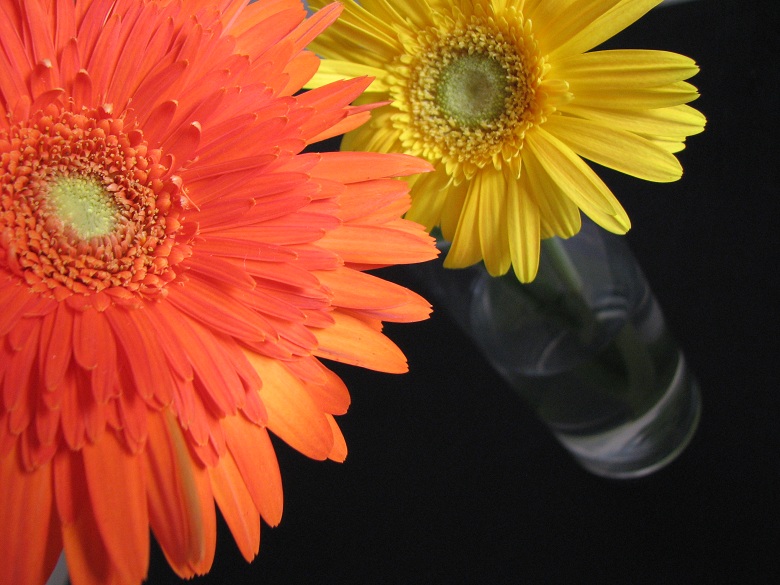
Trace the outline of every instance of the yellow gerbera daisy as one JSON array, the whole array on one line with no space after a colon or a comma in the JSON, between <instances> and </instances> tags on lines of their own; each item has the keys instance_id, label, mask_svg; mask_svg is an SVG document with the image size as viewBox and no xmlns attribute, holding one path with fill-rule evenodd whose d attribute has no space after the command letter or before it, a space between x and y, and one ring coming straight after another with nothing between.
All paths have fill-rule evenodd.
<instances>
[{"instance_id":1,"label":"yellow gerbera daisy","mask_svg":"<svg viewBox=\"0 0 780 585\"><path fill-rule=\"evenodd\" d=\"M366 75L376 77L363 98L366 102L389 100L391 104L374 112L372 122L345 135L344 149L410 153L426 158L436 166L433 173L411 178L413 203L407 217L432 228L439 225L444 237L453 243L444 265L458 269L483 260L491 275L503 275L512 266L520 281L532 280L537 272L540 240L553 236L570 237L581 229L580 209L608 231L625 234L631 224L619 201L583 159L650 181L667 182L679 179L683 171L674 154L684 148L684 138L704 130L705 116L685 104L698 97L697 89L685 81L699 70L693 60L675 53L645 50L610 50L587 52L642 17L662 0L378 0L346 1L343 17L310 47L326 58L310 86L318 86L333 80ZM311 8L321 8L327 0L310 0Z\"/></svg>"}]
</instances>

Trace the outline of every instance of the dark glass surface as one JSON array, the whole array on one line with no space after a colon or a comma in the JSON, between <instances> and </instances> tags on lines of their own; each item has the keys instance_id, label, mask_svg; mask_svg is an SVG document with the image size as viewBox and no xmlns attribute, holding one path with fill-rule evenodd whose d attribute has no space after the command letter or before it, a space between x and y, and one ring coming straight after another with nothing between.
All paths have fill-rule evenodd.
<instances>
[{"instance_id":1,"label":"dark glass surface","mask_svg":"<svg viewBox=\"0 0 780 585\"><path fill-rule=\"evenodd\" d=\"M344 464L313 462L279 445L285 493L285 513L279 528L263 526L260 556L249 566L241 557L225 525L220 523L217 555L212 573L194 584L260 583L372 584L461 583L747 584L780 582L780 388L778 382L777 236L778 166L778 56L774 48L780 5L774 0L696 0L656 10L609 43L613 46L672 50L695 58L703 70L693 80L703 95L694 105L709 117L706 133L691 138L680 156L686 173L681 181L661 186L606 173L602 174L626 207L635 225L627 237L700 384L704 406L699 430L686 451L672 465L646 478L628 481L604 480L582 470L483 360L461 331L441 313L424 323L386 328L409 357L412 372L400 377L337 367L353 394L352 408L340 421L351 452ZM158 550L153 550L150 584L177 583Z\"/></svg>"}]
</instances>

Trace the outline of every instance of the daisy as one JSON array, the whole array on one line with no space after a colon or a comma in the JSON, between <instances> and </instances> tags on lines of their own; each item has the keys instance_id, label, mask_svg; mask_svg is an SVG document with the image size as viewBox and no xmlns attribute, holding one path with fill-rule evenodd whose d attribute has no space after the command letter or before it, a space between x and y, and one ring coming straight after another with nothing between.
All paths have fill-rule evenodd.
<instances>
[{"instance_id":1,"label":"daisy","mask_svg":"<svg viewBox=\"0 0 780 585\"><path fill-rule=\"evenodd\" d=\"M668 52L644 50L589 51L639 19L662 0L360 0L347 0L343 17L310 46L326 59L310 86L363 75L376 78L360 102L392 102L375 113L370 123L345 135L343 149L406 153L424 157L436 167L433 173L409 178L413 203L406 217L432 228L439 226L445 239L453 242L444 265L455 269L482 261L491 275L503 275L511 268L522 282L533 280L538 269L540 240L554 236L569 237L580 231L582 211L610 232L625 233L630 227L628 216L610 190L583 159L650 181L667 182L679 179L683 171L674 154L684 148L685 137L703 131L705 118L687 104L699 95L686 80L699 70L688 57ZM310 7L322 8L324 0L309 0Z\"/></svg>"},{"instance_id":2,"label":"daisy","mask_svg":"<svg viewBox=\"0 0 780 585\"><path fill-rule=\"evenodd\" d=\"M246 560L258 553L261 517L274 526L282 515L281 479L269 431L312 459L344 460L347 448L333 416L346 412L350 397L342 381L321 362L329 359L387 372L404 372L404 354L380 332L382 322L424 320L430 306L416 294L364 272L367 268L428 260L437 253L423 227L401 218L409 207L408 184L393 178L429 170L428 163L408 156L364 153L301 153L311 143L353 129L368 118L370 107L349 107L365 88L365 80L341 82L295 97L320 61L303 47L338 16L337 6L308 19L298 0L248 3L244 0L0 0L0 386L0 576L14 585L43 584L64 548L73 584L138 584L147 574L150 528L175 572L184 578L209 571L215 551L216 502Z\"/></svg>"}]
</instances>

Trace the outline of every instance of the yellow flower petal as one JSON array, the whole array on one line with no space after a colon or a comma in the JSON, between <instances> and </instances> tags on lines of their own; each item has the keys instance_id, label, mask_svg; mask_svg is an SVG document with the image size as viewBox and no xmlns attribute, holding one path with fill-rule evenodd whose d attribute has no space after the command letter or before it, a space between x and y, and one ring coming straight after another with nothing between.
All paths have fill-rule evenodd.
<instances>
[{"instance_id":1,"label":"yellow flower petal","mask_svg":"<svg viewBox=\"0 0 780 585\"><path fill-rule=\"evenodd\" d=\"M658 87L687 79L696 74L700 70L695 62L686 56L664 51L636 50L608 50L575 55L557 62L553 66L551 74L567 80L571 86L588 88L592 84L603 88L622 89L652 87Z\"/></svg>"},{"instance_id":2,"label":"yellow flower petal","mask_svg":"<svg viewBox=\"0 0 780 585\"><path fill-rule=\"evenodd\" d=\"M558 116L551 116L544 128L554 135L579 155L609 168L649 181L660 182L671 182L679 179L682 174L682 168L679 162L672 154L646 139L631 133L612 128L602 123L583 119Z\"/></svg>"},{"instance_id":3,"label":"yellow flower petal","mask_svg":"<svg viewBox=\"0 0 780 585\"><path fill-rule=\"evenodd\" d=\"M529 150L523 157L532 155L550 178L581 207L585 207L609 214L614 214L616 208L605 194L608 190L601 180L594 176L590 176L590 170L580 158L565 145L542 128L538 128L534 133L530 133L526 138L526 145Z\"/></svg>"},{"instance_id":4,"label":"yellow flower petal","mask_svg":"<svg viewBox=\"0 0 780 585\"><path fill-rule=\"evenodd\" d=\"M415 179L411 187L413 203L406 215L407 219L424 225L428 231L439 225L446 200L451 196L447 189L451 179L441 164L434 172L421 175Z\"/></svg>"},{"instance_id":5,"label":"yellow flower petal","mask_svg":"<svg viewBox=\"0 0 780 585\"><path fill-rule=\"evenodd\" d=\"M482 257L489 274L496 276L503 275L508 271L511 264L511 258L507 230L505 180L502 172L491 167L487 167L476 174L469 188L480 193L478 214L479 240L479 245Z\"/></svg>"},{"instance_id":6,"label":"yellow flower petal","mask_svg":"<svg viewBox=\"0 0 780 585\"><path fill-rule=\"evenodd\" d=\"M397 0L392 3L381 0L360 0L362 5L382 22L387 23L396 23L407 21L410 29L430 26L435 13L438 12L437 0Z\"/></svg>"},{"instance_id":7,"label":"yellow flower petal","mask_svg":"<svg viewBox=\"0 0 780 585\"><path fill-rule=\"evenodd\" d=\"M366 124L347 134L342 140L342 149L348 151L389 152L399 152L398 140L400 132L393 128L391 118L393 110L385 107L372 112L371 120Z\"/></svg>"},{"instance_id":8,"label":"yellow flower petal","mask_svg":"<svg viewBox=\"0 0 780 585\"><path fill-rule=\"evenodd\" d=\"M570 149L556 138L542 129L527 137L527 145L531 154L535 156L548 175L558 186L569 197L590 217L608 230L623 233L629 229L630 225L627 215L620 204L602 180Z\"/></svg>"},{"instance_id":9,"label":"yellow flower petal","mask_svg":"<svg viewBox=\"0 0 780 585\"><path fill-rule=\"evenodd\" d=\"M621 110L584 106L578 103L571 103L559 108L561 112L601 122L615 128L649 137L654 136L677 137L681 139L703 132L707 119L698 111L687 105L645 110Z\"/></svg>"},{"instance_id":10,"label":"yellow flower petal","mask_svg":"<svg viewBox=\"0 0 780 585\"><path fill-rule=\"evenodd\" d=\"M559 186L544 169L532 154L523 158L524 168L523 178L528 186L528 192L539 209L539 214L548 237L555 235L566 238L575 235L581 229L581 216L580 209L570 197Z\"/></svg>"},{"instance_id":11,"label":"yellow flower petal","mask_svg":"<svg viewBox=\"0 0 780 585\"><path fill-rule=\"evenodd\" d=\"M684 150L685 146L684 142L678 140L670 139L653 138L651 141L655 145L672 154L674 154Z\"/></svg>"},{"instance_id":12,"label":"yellow flower petal","mask_svg":"<svg viewBox=\"0 0 780 585\"><path fill-rule=\"evenodd\" d=\"M330 29L331 34L338 40L327 44L328 56L340 57L345 60L361 55L361 62L372 66L381 67L403 50L393 28L386 23L355 3L347 3L339 21L339 27ZM322 49L321 37L311 42L309 47L317 52ZM313 0L309 2L311 8L318 9L330 3Z\"/></svg>"},{"instance_id":13,"label":"yellow flower petal","mask_svg":"<svg viewBox=\"0 0 780 585\"><path fill-rule=\"evenodd\" d=\"M622 0L600 17L594 20L585 27L576 35L567 40L549 55L551 59L557 59L574 54L583 53L592 49L632 24L664 0Z\"/></svg>"},{"instance_id":14,"label":"yellow flower petal","mask_svg":"<svg viewBox=\"0 0 780 585\"><path fill-rule=\"evenodd\" d=\"M452 241L454 237L464 205L468 188L468 182L462 182L458 185L450 185L447 198L443 205L440 228L445 239Z\"/></svg>"},{"instance_id":15,"label":"yellow flower petal","mask_svg":"<svg viewBox=\"0 0 780 585\"><path fill-rule=\"evenodd\" d=\"M461 268L470 266L480 261L481 257L481 250L479 240L479 200L482 194L478 189L474 189L469 186L452 241L451 247L444 262L444 266L448 268Z\"/></svg>"},{"instance_id":16,"label":"yellow flower petal","mask_svg":"<svg viewBox=\"0 0 780 585\"><path fill-rule=\"evenodd\" d=\"M570 87L575 97L575 103L583 106L600 107L608 109L641 110L671 107L681 105L694 100L700 95L694 86L683 81L654 88L624 89L619 90L600 87L594 82L581 83L573 82Z\"/></svg>"},{"instance_id":17,"label":"yellow flower petal","mask_svg":"<svg viewBox=\"0 0 780 585\"><path fill-rule=\"evenodd\" d=\"M539 211L530 194L526 180L522 178L518 181L514 181L507 184L507 222L509 243L513 269L516 276L521 282L531 282L535 277L538 270L540 247L540 216Z\"/></svg>"},{"instance_id":18,"label":"yellow flower petal","mask_svg":"<svg viewBox=\"0 0 780 585\"><path fill-rule=\"evenodd\" d=\"M546 53L552 53L570 39L575 38L593 22L608 12L620 2L620 0L581 0L555 1L540 2L528 15L530 19L535 25L535 32L542 45L542 50Z\"/></svg>"}]
</instances>

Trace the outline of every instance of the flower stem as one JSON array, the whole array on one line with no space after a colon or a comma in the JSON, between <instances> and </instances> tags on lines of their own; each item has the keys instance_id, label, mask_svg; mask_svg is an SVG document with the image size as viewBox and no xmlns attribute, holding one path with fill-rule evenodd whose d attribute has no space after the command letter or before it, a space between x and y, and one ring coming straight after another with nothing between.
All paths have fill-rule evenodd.
<instances>
[{"instance_id":1,"label":"flower stem","mask_svg":"<svg viewBox=\"0 0 780 585\"><path fill-rule=\"evenodd\" d=\"M553 265L554 270L558 274L568 290L579 295L583 294L583 283L578 270L565 248L563 244L563 240L557 237L542 240L541 244L545 249Z\"/></svg>"}]
</instances>

